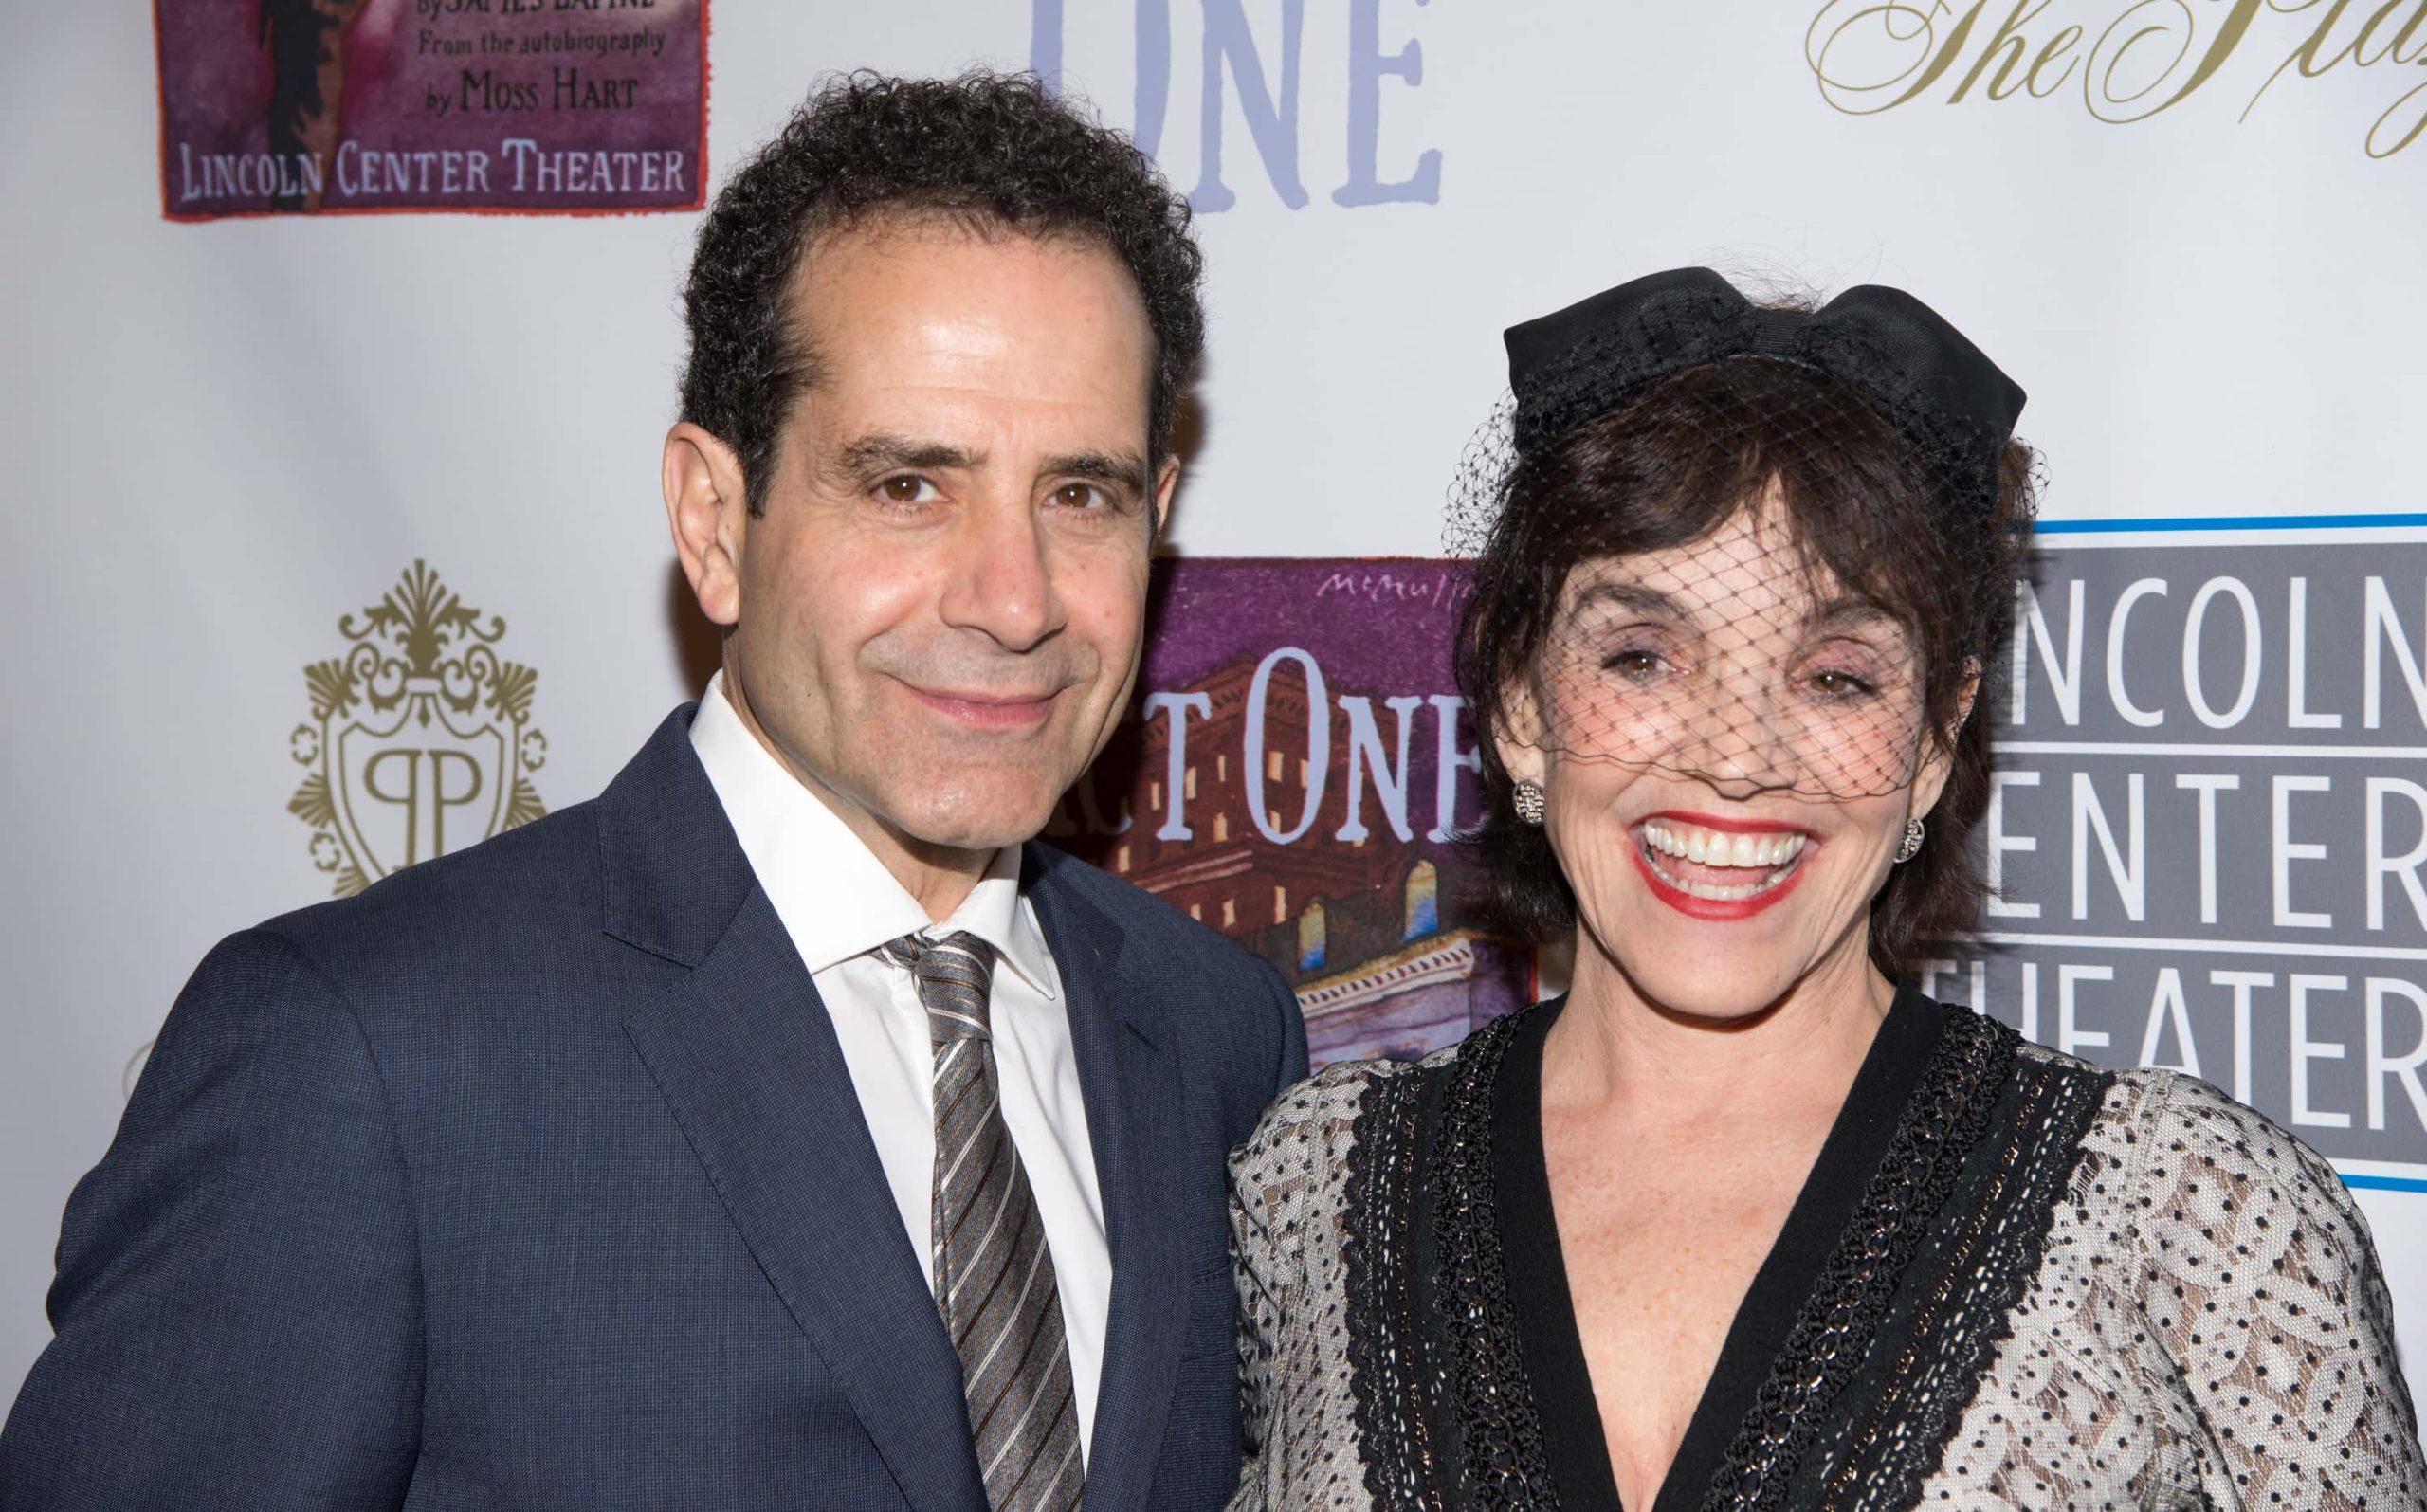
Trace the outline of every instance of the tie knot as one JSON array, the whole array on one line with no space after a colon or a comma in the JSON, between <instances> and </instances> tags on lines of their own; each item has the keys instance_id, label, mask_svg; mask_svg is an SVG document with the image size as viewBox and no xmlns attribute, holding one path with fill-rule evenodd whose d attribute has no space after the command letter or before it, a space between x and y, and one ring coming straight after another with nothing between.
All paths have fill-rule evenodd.
<instances>
[{"instance_id":1,"label":"tie knot","mask_svg":"<svg viewBox=\"0 0 2427 1512\"><path fill-rule=\"evenodd\" d=\"M885 957L911 970L920 999L927 1011L933 1038L939 1043L962 1038L990 1039L989 996L993 950L980 937L958 931L939 940L916 935L903 937L882 948Z\"/></svg>"}]
</instances>

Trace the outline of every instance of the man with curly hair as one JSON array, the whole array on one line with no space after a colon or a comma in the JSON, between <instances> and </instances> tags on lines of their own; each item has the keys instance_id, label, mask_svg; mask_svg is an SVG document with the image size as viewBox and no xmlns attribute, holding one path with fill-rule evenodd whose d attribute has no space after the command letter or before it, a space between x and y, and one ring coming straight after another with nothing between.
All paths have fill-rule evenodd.
<instances>
[{"instance_id":1,"label":"man with curly hair","mask_svg":"<svg viewBox=\"0 0 2427 1512\"><path fill-rule=\"evenodd\" d=\"M677 710L600 798L220 944L174 1006L109 1154L69 1202L50 1306L57 1331L0 1435L0 1510L661 1508L1183 1509L1221 1505L1240 1462L1223 1157L1306 1061L1297 1006L1273 970L1131 888L1032 841L1128 703L1141 651L1150 550L1176 480L1172 420L1203 335L1187 210L1138 151L1022 78L976 73L949 82L853 76L824 88L726 185L702 228L685 299L692 348L661 478L681 566L723 640L722 665L699 703Z\"/></svg>"}]
</instances>

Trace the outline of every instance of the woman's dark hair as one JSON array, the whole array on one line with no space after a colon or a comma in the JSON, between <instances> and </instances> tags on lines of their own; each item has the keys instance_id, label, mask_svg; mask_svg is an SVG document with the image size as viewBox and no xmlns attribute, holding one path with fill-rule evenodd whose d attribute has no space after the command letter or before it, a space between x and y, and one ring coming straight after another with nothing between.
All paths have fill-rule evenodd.
<instances>
[{"instance_id":1,"label":"woman's dark hair","mask_svg":"<svg viewBox=\"0 0 2427 1512\"><path fill-rule=\"evenodd\" d=\"M681 385L681 416L723 440L739 457L752 514L762 512L778 433L799 394L814 378L815 354L802 349L790 296L794 271L816 236L887 212L938 216L975 229L1086 238L1114 253L1136 282L1156 345L1149 408L1150 461L1170 454L1176 410L1202 352L1201 255L1191 235L1191 209L1131 141L1048 92L1034 76L974 70L952 80L908 80L861 71L825 84L795 111L780 134L727 181L700 228L684 297L690 348Z\"/></svg>"},{"instance_id":2,"label":"woman's dark hair","mask_svg":"<svg viewBox=\"0 0 2427 1512\"><path fill-rule=\"evenodd\" d=\"M1927 734L1951 762L1920 854L1896 868L1870 906L1870 955L1890 978L1908 978L1932 937L1974 926L1988 890L1967 843L1988 804L1992 757L1990 729L2014 615L2015 585L2035 516L2034 454L2020 443L2007 443L1998 458L1996 499L1987 511L1960 501L1904 433L1852 383L1777 360L1743 358L1677 371L1617 409L1581 423L1509 466L1476 567L1457 646L1457 676L1478 723L1485 818L1471 839L1485 872L1475 905L1486 922L1525 939L1557 939L1577 926L1576 902L1543 829L1514 818L1511 779L1495 748L1492 732L1512 728L1512 696L1529 690L1571 572L1591 562L1700 541L1778 487L1789 534L1807 564L1894 616L1906 628L1920 669ZM1963 686L1978 673L1972 718L1962 719Z\"/></svg>"}]
</instances>

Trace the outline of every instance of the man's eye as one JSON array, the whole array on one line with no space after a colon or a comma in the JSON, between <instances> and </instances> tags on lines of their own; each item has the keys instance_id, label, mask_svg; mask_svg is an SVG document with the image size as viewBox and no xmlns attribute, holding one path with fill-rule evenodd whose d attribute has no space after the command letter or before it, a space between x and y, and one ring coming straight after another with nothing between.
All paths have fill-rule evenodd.
<instances>
[{"instance_id":1,"label":"man's eye","mask_svg":"<svg viewBox=\"0 0 2427 1512\"><path fill-rule=\"evenodd\" d=\"M1103 489L1091 483L1075 483L1063 485L1051 495L1055 503L1068 508L1088 510L1108 508L1111 503L1110 496Z\"/></svg>"},{"instance_id":2,"label":"man's eye","mask_svg":"<svg viewBox=\"0 0 2427 1512\"><path fill-rule=\"evenodd\" d=\"M937 496L934 486L927 479L915 475L899 475L885 480L877 485L877 495L886 501L897 503L919 503L932 501Z\"/></svg>"}]
</instances>

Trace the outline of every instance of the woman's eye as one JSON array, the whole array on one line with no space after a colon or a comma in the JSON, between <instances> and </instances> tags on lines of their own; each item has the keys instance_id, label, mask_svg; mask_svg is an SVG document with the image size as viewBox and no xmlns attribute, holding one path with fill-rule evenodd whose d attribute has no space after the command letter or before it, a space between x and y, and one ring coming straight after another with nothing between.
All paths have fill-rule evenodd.
<instances>
[{"instance_id":1,"label":"woman's eye","mask_svg":"<svg viewBox=\"0 0 2427 1512\"><path fill-rule=\"evenodd\" d=\"M937 496L934 486L927 479L915 475L899 475L885 480L877 485L877 495L887 502L909 504L932 501Z\"/></svg>"},{"instance_id":2,"label":"woman's eye","mask_svg":"<svg viewBox=\"0 0 2427 1512\"><path fill-rule=\"evenodd\" d=\"M1875 690L1869 682L1842 669L1825 668L1812 674L1809 682L1814 690L1829 697L1851 697L1868 694Z\"/></svg>"},{"instance_id":3,"label":"woman's eye","mask_svg":"<svg viewBox=\"0 0 2427 1512\"><path fill-rule=\"evenodd\" d=\"M1662 668L1662 660L1657 652L1641 648L1627 648L1613 653L1604 662L1604 668L1631 678L1643 679L1656 674Z\"/></svg>"}]
</instances>

